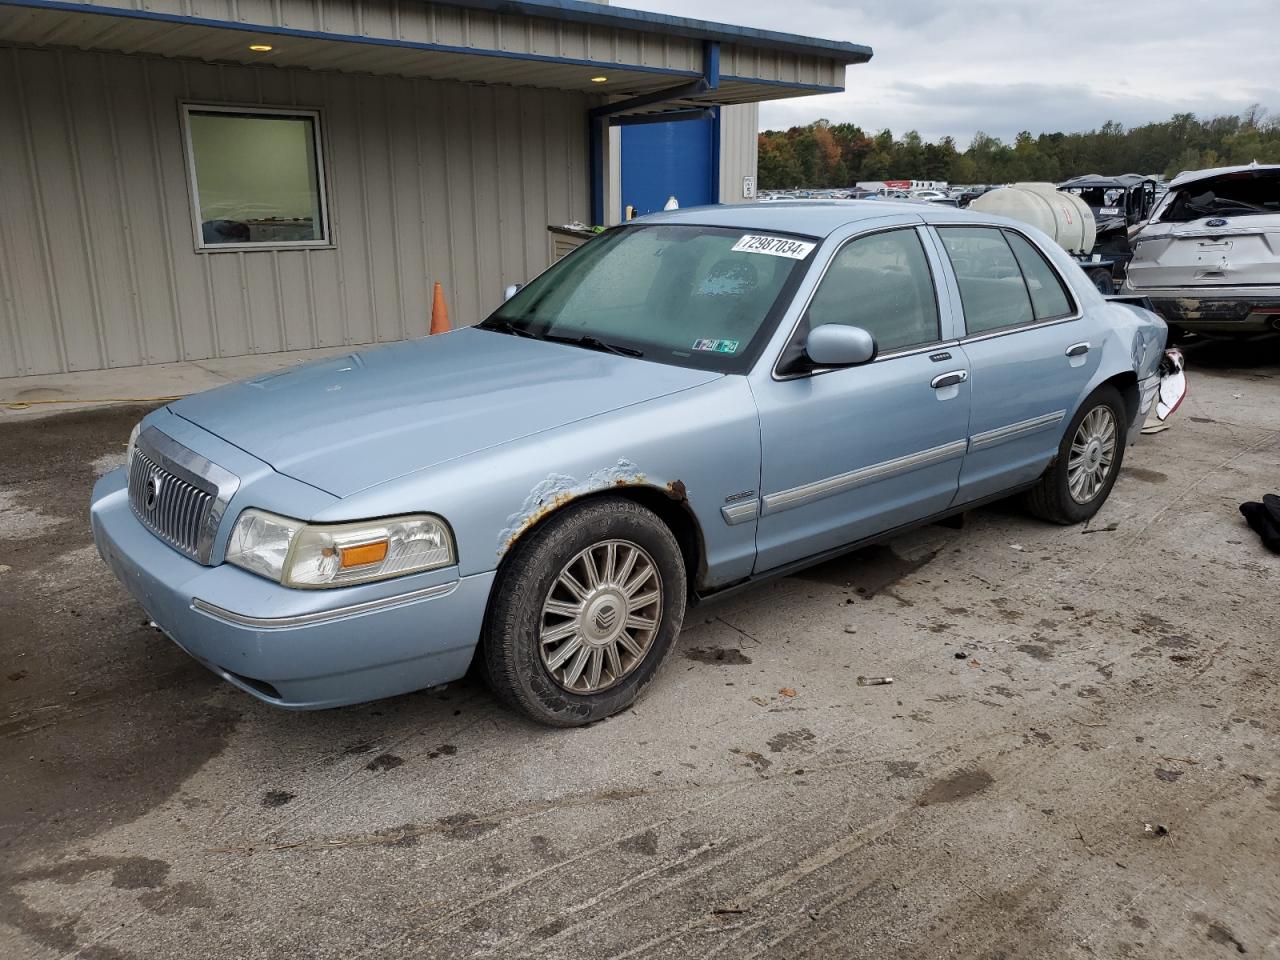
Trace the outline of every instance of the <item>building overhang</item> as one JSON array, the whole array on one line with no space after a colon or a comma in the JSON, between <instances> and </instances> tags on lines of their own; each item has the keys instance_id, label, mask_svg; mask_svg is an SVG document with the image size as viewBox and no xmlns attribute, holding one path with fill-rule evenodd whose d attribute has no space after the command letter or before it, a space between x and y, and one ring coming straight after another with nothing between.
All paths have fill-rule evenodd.
<instances>
[{"instance_id":1,"label":"building overhang","mask_svg":"<svg viewBox=\"0 0 1280 960\"><path fill-rule=\"evenodd\" d=\"M568 0L356 0L296 0L232 5L216 0L109 0L105 3L70 0L0 0L0 42L37 47L65 47L197 60L568 90L610 97L640 98L705 76L708 45L719 49L720 81L713 88L669 106L693 107L754 102L844 90L844 67L871 59L869 47ZM239 18L225 19L231 9Z\"/></svg>"}]
</instances>

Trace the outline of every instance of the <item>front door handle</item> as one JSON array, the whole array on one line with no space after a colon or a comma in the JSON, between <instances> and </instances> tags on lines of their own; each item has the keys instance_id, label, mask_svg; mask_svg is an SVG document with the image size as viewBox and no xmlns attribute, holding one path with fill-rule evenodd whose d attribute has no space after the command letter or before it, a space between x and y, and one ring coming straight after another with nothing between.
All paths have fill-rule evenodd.
<instances>
[{"instance_id":1,"label":"front door handle","mask_svg":"<svg viewBox=\"0 0 1280 960\"><path fill-rule=\"evenodd\" d=\"M1090 346L1090 342L1079 342L1068 347L1065 353L1065 357L1072 358L1082 356L1088 353Z\"/></svg>"},{"instance_id":2,"label":"front door handle","mask_svg":"<svg viewBox=\"0 0 1280 960\"><path fill-rule=\"evenodd\" d=\"M957 370L938 375L931 380L931 387L938 389L959 384L964 382L968 379L968 374L967 370Z\"/></svg>"}]
</instances>

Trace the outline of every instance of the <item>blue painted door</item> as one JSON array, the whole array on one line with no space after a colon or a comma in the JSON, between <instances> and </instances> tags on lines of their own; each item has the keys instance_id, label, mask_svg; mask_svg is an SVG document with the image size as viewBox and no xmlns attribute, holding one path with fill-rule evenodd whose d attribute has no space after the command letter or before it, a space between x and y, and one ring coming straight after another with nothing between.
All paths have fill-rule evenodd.
<instances>
[{"instance_id":1,"label":"blue painted door","mask_svg":"<svg viewBox=\"0 0 1280 960\"><path fill-rule=\"evenodd\" d=\"M762 462L756 572L761 572L847 544L948 509L956 493L966 445L971 396L967 367L954 350L942 346L942 332L951 322L946 300L939 302L927 252L916 228L905 227L873 232L847 242L833 257L794 337L798 344L810 328L828 323L856 325L871 333L883 350L877 360L858 366L765 378L752 383L761 421Z\"/></svg>"},{"instance_id":2,"label":"blue painted door","mask_svg":"<svg viewBox=\"0 0 1280 960\"><path fill-rule=\"evenodd\" d=\"M637 216L662 210L670 196L675 196L682 208L717 202L712 182L715 175L713 151L714 124L711 119L659 123L624 125L621 129L621 204L624 215L627 205L635 206Z\"/></svg>"}]
</instances>

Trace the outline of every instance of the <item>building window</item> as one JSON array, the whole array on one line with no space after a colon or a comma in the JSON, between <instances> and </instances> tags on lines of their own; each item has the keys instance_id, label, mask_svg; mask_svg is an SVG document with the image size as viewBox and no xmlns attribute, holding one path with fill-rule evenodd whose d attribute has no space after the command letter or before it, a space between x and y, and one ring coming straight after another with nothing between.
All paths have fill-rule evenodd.
<instances>
[{"instance_id":1,"label":"building window","mask_svg":"<svg viewBox=\"0 0 1280 960\"><path fill-rule=\"evenodd\" d=\"M326 246L330 243L318 111L269 109L184 104L183 113L197 250L207 251Z\"/></svg>"}]
</instances>

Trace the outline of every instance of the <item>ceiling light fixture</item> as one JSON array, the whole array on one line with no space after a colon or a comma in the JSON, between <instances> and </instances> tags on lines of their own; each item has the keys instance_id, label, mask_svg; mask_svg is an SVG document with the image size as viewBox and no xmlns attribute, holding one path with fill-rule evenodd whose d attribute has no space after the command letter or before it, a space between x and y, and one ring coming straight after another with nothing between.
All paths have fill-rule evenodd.
<instances>
[{"instance_id":1,"label":"ceiling light fixture","mask_svg":"<svg viewBox=\"0 0 1280 960\"><path fill-rule=\"evenodd\" d=\"M607 82L608 78L604 76L596 76L589 79L593 83L603 83Z\"/></svg>"},{"instance_id":2,"label":"ceiling light fixture","mask_svg":"<svg viewBox=\"0 0 1280 960\"><path fill-rule=\"evenodd\" d=\"M248 49L254 52L264 53L272 51L273 47L267 44L251 44Z\"/></svg>"}]
</instances>

